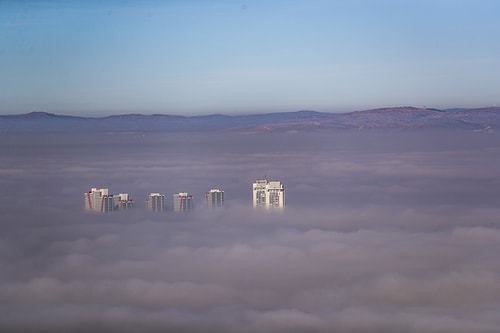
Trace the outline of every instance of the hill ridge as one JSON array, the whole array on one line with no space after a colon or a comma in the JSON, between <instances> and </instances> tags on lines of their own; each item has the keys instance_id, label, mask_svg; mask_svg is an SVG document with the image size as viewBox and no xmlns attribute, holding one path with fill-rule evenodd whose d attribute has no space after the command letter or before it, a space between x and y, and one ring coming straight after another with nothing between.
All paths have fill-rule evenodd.
<instances>
[{"instance_id":1,"label":"hill ridge","mask_svg":"<svg viewBox=\"0 0 500 333\"><path fill-rule=\"evenodd\" d=\"M332 113L307 110L291 111L291 112L236 115L212 114L208 115L186 116L171 114L149 114L134 113L96 117L87 117L57 114L41 111L36 111L24 114L12 115L0 115L0 132L25 131L33 132L42 131L166 131L170 132L209 131L256 133L261 132L285 132L331 130L364 130L387 129L411 130L437 128L469 130L486 130L490 131L500 128L500 107L464 108L457 108L446 110L431 108L421 108L410 106L399 106L355 111L344 113Z\"/></svg>"}]
</instances>

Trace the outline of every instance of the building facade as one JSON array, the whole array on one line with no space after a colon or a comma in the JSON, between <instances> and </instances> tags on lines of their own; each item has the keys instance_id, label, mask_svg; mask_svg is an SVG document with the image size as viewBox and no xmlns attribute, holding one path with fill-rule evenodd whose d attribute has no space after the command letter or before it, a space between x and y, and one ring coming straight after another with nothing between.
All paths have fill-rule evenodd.
<instances>
[{"instance_id":1,"label":"building facade","mask_svg":"<svg viewBox=\"0 0 500 333\"><path fill-rule=\"evenodd\" d=\"M190 211L194 208L192 195L189 194L185 192L181 192L179 193L173 194L173 211L177 212L181 212Z\"/></svg>"},{"instance_id":2,"label":"building facade","mask_svg":"<svg viewBox=\"0 0 500 333\"><path fill-rule=\"evenodd\" d=\"M112 211L128 209L133 207L133 200L129 198L129 195L125 193L119 194L109 194L109 189L104 189L92 188L89 192L84 193L85 209L89 211L102 212L108 212Z\"/></svg>"},{"instance_id":3,"label":"building facade","mask_svg":"<svg viewBox=\"0 0 500 333\"><path fill-rule=\"evenodd\" d=\"M218 208L223 207L224 203L224 191L223 191L219 189L212 189L207 192L206 192L205 196L206 204L208 208Z\"/></svg>"},{"instance_id":4,"label":"building facade","mask_svg":"<svg viewBox=\"0 0 500 333\"><path fill-rule=\"evenodd\" d=\"M262 180L257 180L252 184L253 194L253 207L256 208L260 207L267 208L284 208L285 204L285 193L283 184L279 181L268 181L266 179Z\"/></svg>"},{"instance_id":5,"label":"building facade","mask_svg":"<svg viewBox=\"0 0 500 333\"><path fill-rule=\"evenodd\" d=\"M147 199L146 200L146 206L147 210L153 211L156 212L164 212L165 210L165 196L160 194L161 193L151 193Z\"/></svg>"},{"instance_id":6,"label":"building facade","mask_svg":"<svg viewBox=\"0 0 500 333\"><path fill-rule=\"evenodd\" d=\"M120 193L122 194L114 195L112 196L116 199L118 199L118 210L124 210L129 209L133 207L133 200L129 198L129 195L125 193Z\"/></svg>"}]
</instances>

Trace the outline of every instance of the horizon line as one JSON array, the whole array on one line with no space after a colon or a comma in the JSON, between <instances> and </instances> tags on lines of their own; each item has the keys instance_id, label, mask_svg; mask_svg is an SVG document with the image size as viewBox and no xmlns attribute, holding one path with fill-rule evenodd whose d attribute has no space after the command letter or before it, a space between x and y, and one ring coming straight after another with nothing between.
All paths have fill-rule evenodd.
<instances>
[{"instance_id":1,"label":"horizon line","mask_svg":"<svg viewBox=\"0 0 500 333\"><path fill-rule=\"evenodd\" d=\"M271 112L240 113L238 114L213 113L207 114L183 115L172 113L137 113L133 112L129 113L120 113L97 116L76 114L68 114L45 111L33 111L24 113L12 114L0 114L0 117L37 115L35 114L45 115L49 115L80 118L86 118L97 119L113 117L128 116L168 116L186 118L206 117L213 116L235 117L244 116L268 115L275 114L299 113L302 112L311 112L323 114L346 114L358 112L388 109L396 109L409 108L423 110L448 111L449 110L475 110L493 108L500 108L495 103L494 105L477 107L451 107L442 109L434 107L405 105L399 106L389 106L355 110L353 111L338 112L316 111L318 110L302 109L293 111Z\"/></svg>"}]
</instances>

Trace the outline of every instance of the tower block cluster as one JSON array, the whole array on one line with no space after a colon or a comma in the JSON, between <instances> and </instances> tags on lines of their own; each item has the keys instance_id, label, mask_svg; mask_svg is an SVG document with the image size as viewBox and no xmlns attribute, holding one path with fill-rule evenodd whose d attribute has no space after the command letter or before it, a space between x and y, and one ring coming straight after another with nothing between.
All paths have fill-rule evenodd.
<instances>
[{"instance_id":1,"label":"tower block cluster","mask_svg":"<svg viewBox=\"0 0 500 333\"><path fill-rule=\"evenodd\" d=\"M109 194L109 189L105 188L93 188L88 192L84 192L85 206L85 210L105 213L108 212L126 209L133 207L133 200L129 199L128 194ZM175 212L186 212L194 210L194 203L193 196L186 192L172 194L172 201L171 210ZM149 195L145 200L146 210L154 212L163 212L167 211L167 206L165 200L165 195L156 192ZM206 207L212 209L224 207L224 191L219 189L210 189L205 195Z\"/></svg>"},{"instance_id":2,"label":"tower block cluster","mask_svg":"<svg viewBox=\"0 0 500 333\"><path fill-rule=\"evenodd\" d=\"M106 212L129 209L133 207L133 200L129 198L128 194L124 193L118 194L109 194L108 189L103 189L91 188L91 190L85 193L85 209L90 211L101 212Z\"/></svg>"},{"instance_id":3,"label":"tower block cluster","mask_svg":"<svg viewBox=\"0 0 500 333\"><path fill-rule=\"evenodd\" d=\"M85 210L104 213L114 211L130 209L134 206L134 202L127 193L113 194L109 194L108 188L91 188L91 190L84 193L85 205ZM252 184L253 202L253 208L278 209L283 209L285 205L285 192L283 184L279 181L269 181L266 179L257 180ZM172 205L170 210L177 212L186 212L194 210L194 203L193 196L186 192L172 194ZM164 212L168 209L165 200L165 195L157 192L152 192L146 199L145 203L147 211L158 212ZM205 192L205 201L207 209L215 209L223 207L225 198L223 190L215 188Z\"/></svg>"}]
</instances>

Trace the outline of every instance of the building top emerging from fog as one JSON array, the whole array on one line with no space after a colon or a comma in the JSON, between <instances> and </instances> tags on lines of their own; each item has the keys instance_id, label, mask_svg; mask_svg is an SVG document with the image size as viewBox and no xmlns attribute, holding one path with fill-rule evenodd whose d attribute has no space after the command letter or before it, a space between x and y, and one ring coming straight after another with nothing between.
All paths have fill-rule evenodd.
<instances>
[{"instance_id":1,"label":"building top emerging from fog","mask_svg":"<svg viewBox=\"0 0 500 333\"><path fill-rule=\"evenodd\" d=\"M146 200L146 209L155 212L164 212L165 210L165 196L159 193L151 193L147 199Z\"/></svg>"},{"instance_id":2,"label":"building top emerging from fog","mask_svg":"<svg viewBox=\"0 0 500 333\"><path fill-rule=\"evenodd\" d=\"M185 211L189 211L193 210L194 207L193 202L193 196L189 194L186 192L182 192L174 194L173 195L173 211L178 212Z\"/></svg>"},{"instance_id":3,"label":"building top emerging from fog","mask_svg":"<svg viewBox=\"0 0 500 333\"><path fill-rule=\"evenodd\" d=\"M89 192L84 193L85 209L89 211L102 212L107 212L119 210L128 209L133 207L133 200L129 198L129 195L125 193L117 194L109 194L109 190L104 188L99 189L97 188L92 188Z\"/></svg>"},{"instance_id":4,"label":"building top emerging from fog","mask_svg":"<svg viewBox=\"0 0 500 333\"><path fill-rule=\"evenodd\" d=\"M262 180L256 180L253 184L253 207L274 208L283 208L285 205L285 193L283 184L279 181L269 181L266 179Z\"/></svg>"},{"instance_id":5,"label":"building top emerging from fog","mask_svg":"<svg viewBox=\"0 0 500 333\"><path fill-rule=\"evenodd\" d=\"M224 204L224 191L223 191L219 189L210 189L205 195L206 204L208 208L219 208L223 206Z\"/></svg>"}]
</instances>

